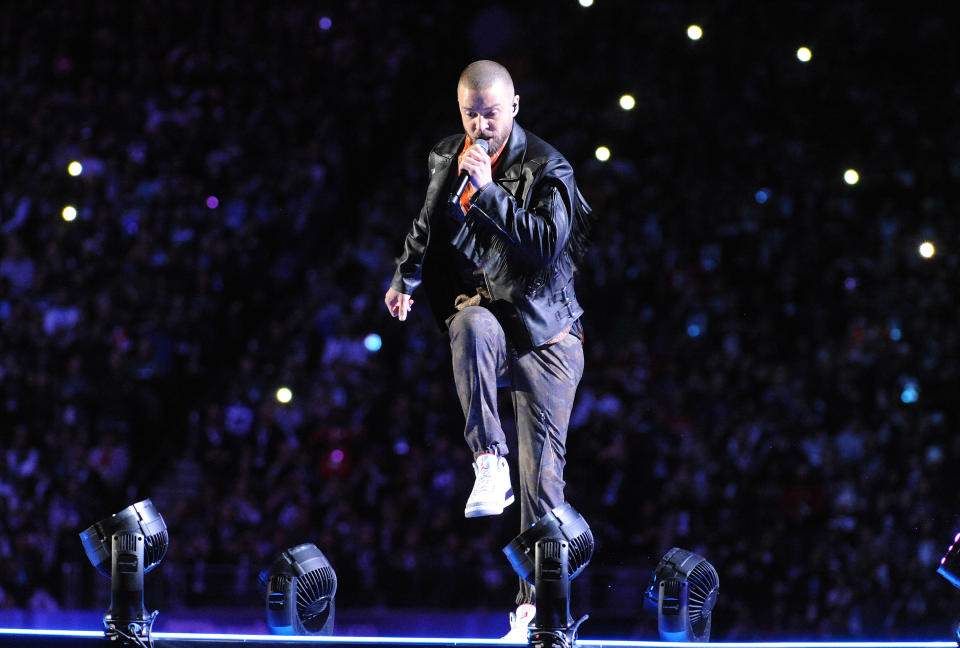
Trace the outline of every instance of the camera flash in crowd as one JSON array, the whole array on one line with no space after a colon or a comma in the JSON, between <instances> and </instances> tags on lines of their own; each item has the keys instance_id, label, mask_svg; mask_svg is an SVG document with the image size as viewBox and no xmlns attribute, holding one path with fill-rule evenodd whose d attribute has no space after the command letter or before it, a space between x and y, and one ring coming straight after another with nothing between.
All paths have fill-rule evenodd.
<instances>
[{"instance_id":1,"label":"camera flash in crowd","mask_svg":"<svg viewBox=\"0 0 960 648\"><path fill-rule=\"evenodd\" d=\"M635 100L633 96L629 94L625 94L620 97L619 104L622 109L627 111L632 110L635 106Z\"/></svg>"},{"instance_id":2,"label":"camera flash in crowd","mask_svg":"<svg viewBox=\"0 0 960 648\"><path fill-rule=\"evenodd\" d=\"M62 217L64 221L71 222L75 220L77 216L77 212L76 208L70 205L68 205L63 208L62 213Z\"/></svg>"},{"instance_id":3,"label":"camera flash in crowd","mask_svg":"<svg viewBox=\"0 0 960 648\"><path fill-rule=\"evenodd\" d=\"M687 35L689 39L696 41L701 39L703 35L703 32L700 26L693 24L688 27L687 31Z\"/></svg>"},{"instance_id":4,"label":"camera flash in crowd","mask_svg":"<svg viewBox=\"0 0 960 648\"><path fill-rule=\"evenodd\" d=\"M594 2L594 0L579 0L579 4L583 7L588 8L592 6Z\"/></svg>"},{"instance_id":5,"label":"camera flash in crowd","mask_svg":"<svg viewBox=\"0 0 960 648\"><path fill-rule=\"evenodd\" d=\"M914 380L907 380L902 389L900 399L905 404L911 404L917 402L919 395L919 388L917 384Z\"/></svg>"},{"instance_id":6,"label":"camera flash in crowd","mask_svg":"<svg viewBox=\"0 0 960 648\"><path fill-rule=\"evenodd\" d=\"M929 259L934 256L936 251L933 243L929 241L925 241L918 247L919 254L924 258Z\"/></svg>"},{"instance_id":7,"label":"camera flash in crowd","mask_svg":"<svg viewBox=\"0 0 960 648\"><path fill-rule=\"evenodd\" d=\"M844 174L844 179L847 184L852 186L858 183L860 178L858 172L854 169L847 169Z\"/></svg>"},{"instance_id":8,"label":"camera flash in crowd","mask_svg":"<svg viewBox=\"0 0 960 648\"><path fill-rule=\"evenodd\" d=\"M293 396L292 392L289 388L285 387L280 387L276 393L276 399L281 403L285 404L290 402Z\"/></svg>"},{"instance_id":9,"label":"camera flash in crowd","mask_svg":"<svg viewBox=\"0 0 960 648\"><path fill-rule=\"evenodd\" d=\"M68 164L67 170L70 176L76 177L82 174L83 168L82 164L78 161L73 161Z\"/></svg>"},{"instance_id":10,"label":"camera flash in crowd","mask_svg":"<svg viewBox=\"0 0 960 648\"><path fill-rule=\"evenodd\" d=\"M809 62L812 58L812 51L804 46L797 49L796 55L797 59L802 62Z\"/></svg>"},{"instance_id":11,"label":"camera flash in crowd","mask_svg":"<svg viewBox=\"0 0 960 648\"><path fill-rule=\"evenodd\" d=\"M609 149L604 146L599 146L595 151L595 155L596 159L602 162L606 162L610 159L611 153Z\"/></svg>"}]
</instances>

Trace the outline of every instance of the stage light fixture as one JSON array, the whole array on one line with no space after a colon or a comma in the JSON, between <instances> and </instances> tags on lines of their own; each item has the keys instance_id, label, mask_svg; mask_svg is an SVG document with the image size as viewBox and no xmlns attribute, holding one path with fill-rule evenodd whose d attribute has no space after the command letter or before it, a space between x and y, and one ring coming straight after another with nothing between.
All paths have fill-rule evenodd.
<instances>
[{"instance_id":1,"label":"stage light fixture","mask_svg":"<svg viewBox=\"0 0 960 648\"><path fill-rule=\"evenodd\" d=\"M658 614L658 628L662 641L708 642L712 621L712 612L717 600L719 588L719 579L715 568L702 556L675 546L663 556L654 571L653 577L645 595L645 607Z\"/></svg>"},{"instance_id":2,"label":"stage light fixture","mask_svg":"<svg viewBox=\"0 0 960 648\"><path fill-rule=\"evenodd\" d=\"M943 577L956 587L960 589L960 545L960 533L957 533L953 539L953 543L949 546L946 554L941 558L937 573Z\"/></svg>"},{"instance_id":3,"label":"stage light fixture","mask_svg":"<svg viewBox=\"0 0 960 648\"><path fill-rule=\"evenodd\" d=\"M129 506L117 513L96 523L79 534L88 559L99 572L111 578L111 605L103 620L105 635L112 640L122 639L126 643L142 646L152 645L150 634L157 610L148 615L144 606L143 591L144 574L158 565L165 556L170 541L166 525L150 498Z\"/></svg>"},{"instance_id":4,"label":"stage light fixture","mask_svg":"<svg viewBox=\"0 0 960 648\"><path fill-rule=\"evenodd\" d=\"M537 597L537 613L528 630L529 643L538 648L570 648L574 644L578 628L589 616L584 616L574 622L570 614L569 595L569 582L581 573L592 557L594 549L594 538L589 526L581 515L567 502L547 513L528 529L512 540L503 550L516 573L535 586Z\"/></svg>"},{"instance_id":5,"label":"stage light fixture","mask_svg":"<svg viewBox=\"0 0 960 648\"><path fill-rule=\"evenodd\" d=\"M332 635L334 626L334 599L337 587L337 579L334 569L321 551L313 543L306 543L285 550L274 560L270 567L262 571L259 576L259 589L265 597L268 626L272 634L289 635Z\"/></svg>"}]
</instances>

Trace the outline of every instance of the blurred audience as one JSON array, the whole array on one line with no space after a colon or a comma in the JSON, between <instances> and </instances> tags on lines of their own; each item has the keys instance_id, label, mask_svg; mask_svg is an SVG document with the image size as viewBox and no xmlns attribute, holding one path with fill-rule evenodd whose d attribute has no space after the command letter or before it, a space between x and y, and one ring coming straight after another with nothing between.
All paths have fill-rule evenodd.
<instances>
[{"instance_id":1,"label":"blurred audience","mask_svg":"<svg viewBox=\"0 0 960 648\"><path fill-rule=\"evenodd\" d=\"M0 234L0 607L92 606L98 576L87 568L77 532L145 496L157 503L172 534L167 568L154 573L172 604L228 605L255 599L255 574L279 549L313 541L329 556L340 577L339 605L509 608L514 577L499 550L517 533L515 512L479 524L461 519L472 479L445 341L423 306L402 326L388 317L380 299L426 181L426 155L432 142L459 129L451 87L466 62L495 57L512 69L523 101L519 121L563 149L599 217L594 246L582 268L587 364L571 426L568 497L597 535L597 556L583 578L602 594L619 572L646 575L671 545L698 551L718 568L722 587L713 638L926 636L946 633L959 597L933 571L959 525L956 474L960 340L954 203L960 183L958 48L945 19L909 12L882 14L851 0L814 10L799 2L745 16L731 0L718 3L702 43L685 39L682 4L537 2L472 12L447 2L417 13L403 3L351 0L325 14L309 2L266 7L235 2L205 5L176 1L150 4L74 3L15 4L0 16ZM806 65L791 59L798 33L819 45ZM633 91L638 107L625 113L615 103L623 91ZM78 592L64 576L66 564L90 582ZM928 261L915 252L925 238L943 250ZM477 588L461 588L455 575L475 570ZM592 159L598 143L611 147L609 163ZM858 186L842 182L849 165L862 173ZM383 341L375 353L363 343L371 332ZM79 213L71 223L59 215L68 203ZM281 385L293 391L288 404L275 399ZM80 176L66 174L73 159L84 165Z\"/></svg>"}]
</instances>

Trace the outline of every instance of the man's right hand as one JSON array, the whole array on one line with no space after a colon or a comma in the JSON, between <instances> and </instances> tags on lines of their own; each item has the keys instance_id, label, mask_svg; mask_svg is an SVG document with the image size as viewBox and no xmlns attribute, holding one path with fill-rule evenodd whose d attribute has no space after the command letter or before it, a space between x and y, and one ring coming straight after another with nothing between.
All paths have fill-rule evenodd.
<instances>
[{"instance_id":1,"label":"man's right hand","mask_svg":"<svg viewBox=\"0 0 960 648\"><path fill-rule=\"evenodd\" d=\"M410 295L399 292L391 287L387 292L384 299L386 306L393 317L399 317L399 321L405 321L408 313L411 311L414 301Z\"/></svg>"}]
</instances>

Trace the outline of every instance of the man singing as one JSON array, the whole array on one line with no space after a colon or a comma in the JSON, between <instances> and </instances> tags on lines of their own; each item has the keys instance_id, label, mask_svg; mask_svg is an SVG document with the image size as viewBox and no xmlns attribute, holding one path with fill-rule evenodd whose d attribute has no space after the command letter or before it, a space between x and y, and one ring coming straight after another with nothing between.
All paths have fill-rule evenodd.
<instances>
[{"instance_id":1,"label":"man singing","mask_svg":"<svg viewBox=\"0 0 960 648\"><path fill-rule=\"evenodd\" d=\"M499 515L514 499L507 460L508 448L497 410L497 387L510 388L517 432L521 531L564 502L565 445L570 414L583 367L581 309L574 291L575 264L585 253L589 208L577 188L571 166L557 150L514 122L520 105L510 73L497 62L482 60L470 64L460 76L456 94L465 134L449 136L435 146L429 156L430 178L424 206L408 231L385 302L390 313L404 322L413 305L412 293L422 282L433 313L449 335L456 388L466 421L464 437L474 456L475 483L465 506L465 517ZM506 638L527 642L527 627L535 614L535 589L521 578L516 612L510 614L511 630Z\"/></svg>"}]
</instances>

